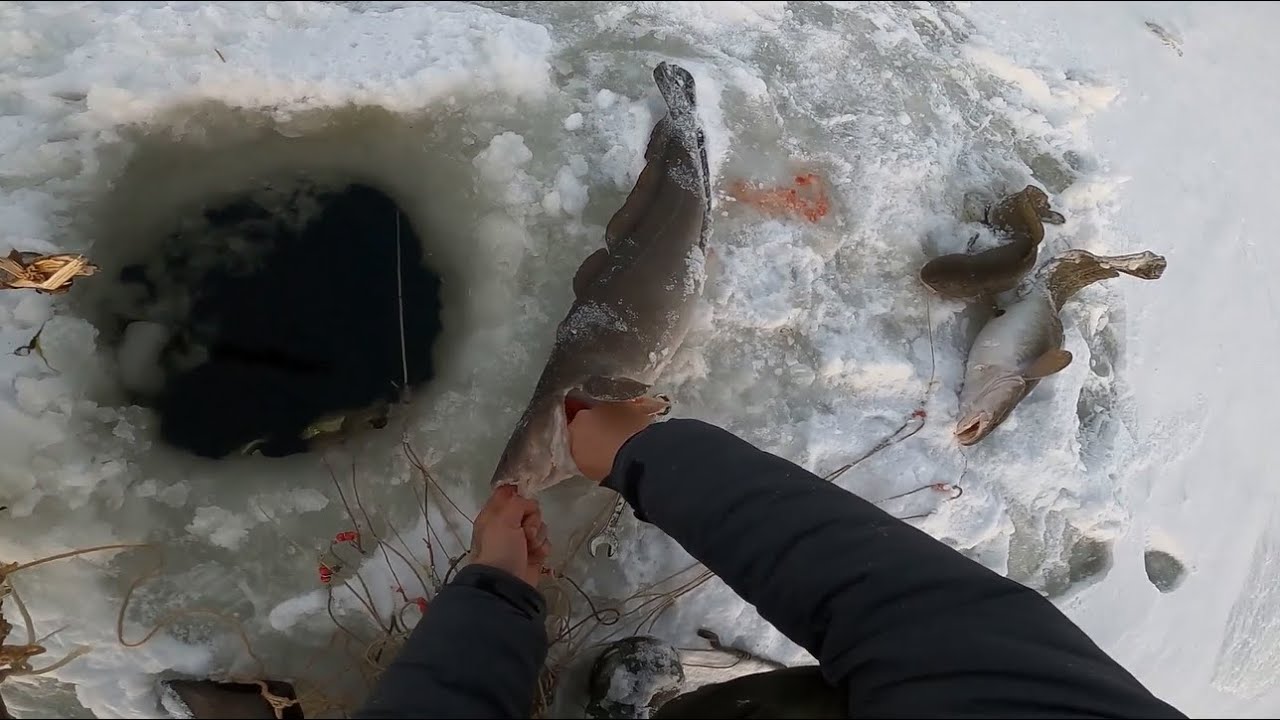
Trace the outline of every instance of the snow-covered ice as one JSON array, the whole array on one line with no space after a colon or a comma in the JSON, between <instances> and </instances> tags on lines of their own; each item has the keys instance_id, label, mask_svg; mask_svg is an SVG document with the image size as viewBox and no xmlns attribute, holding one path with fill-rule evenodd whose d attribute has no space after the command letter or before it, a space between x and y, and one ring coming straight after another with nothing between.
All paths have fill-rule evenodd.
<instances>
[{"instance_id":1,"label":"snow-covered ice","mask_svg":"<svg viewBox=\"0 0 1280 720\"><path fill-rule=\"evenodd\" d=\"M208 608L240 620L266 673L303 678L335 634L315 568L334 534L351 526L333 476L351 493L352 467L373 524L424 564L423 527L399 428L465 513L473 512L571 299L570 279L639 174L647 134L663 108L649 73L658 60L676 61L695 75L717 191L738 180L781 185L802 169L826 178L832 210L821 222L765 217L749 205L718 197L701 317L663 379L680 415L706 419L821 473L871 449L920 408L928 413L922 432L865 460L838 482L874 500L940 481L964 486L960 500L920 492L886 506L980 562L1042 590L1155 692L1190 714L1268 716L1280 711L1280 488L1269 481L1280 455L1266 425L1280 398L1269 367L1280 344L1280 313L1268 268L1280 268L1268 222L1280 159L1273 121L1280 116L1276 6L1217 3L1008 4L698 3L202 3L8 3L0 12L0 250L85 252L105 269L61 297L0 292L0 506L0 561L20 561L99 543L153 542L164 546L164 567L135 592L124 628L131 641L176 608ZM190 205L284 172L369 181L391 195L412 220L446 293L436 379L393 414L391 428L321 455L205 461L163 446L150 410L128 405L126 389L152 388L157 327L120 330L107 321L114 271L149 256ZM981 445L962 451L951 438L966 344L975 331L962 304L926 298L914 274L928 256L962 249L973 231L971 200L1031 184L1045 188L1067 224L1049 228L1042 257L1073 246L1110 254L1150 249L1169 257L1169 272L1156 283L1119 278L1084 291L1063 313L1072 366L1043 384ZM42 566L12 578L48 640L51 658L83 645L92 651L48 676L6 681L4 699L16 713L145 717L161 712L156 679L170 674L242 675L258 669L227 623L183 622L135 649L116 643L116 614L131 582L156 564L148 551L123 551ZM682 599L653 630L682 648L705 626L730 644L782 662L812 661L715 582ZM657 530L625 517L620 558L571 564L591 593L617 599L688 564L688 558ZM610 502L606 493L570 480L543 499L558 548ZM416 585L403 561L370 556L360 570L383 613L396 607L391 587ZM333 613L353 623L364 611L350 593L334 592ZM191 247L192 261L235 261L236 248ZM13 355L39 331L41 353ZM175 288L169 310L180 318L185 295Z\"/></svg>"}]
</instances>

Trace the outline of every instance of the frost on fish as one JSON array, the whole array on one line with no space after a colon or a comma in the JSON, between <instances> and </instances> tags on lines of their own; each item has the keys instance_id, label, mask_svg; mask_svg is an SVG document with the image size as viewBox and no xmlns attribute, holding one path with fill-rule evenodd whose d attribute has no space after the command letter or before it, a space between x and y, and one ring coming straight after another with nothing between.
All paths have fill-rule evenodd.
<instances>
[{"instance_id":1,"label":"frost on fish","mask_svg":"<svg viewBox=\"0 0 1280 720\"><path fill-rule=\"evenodd\" d=\"M571 342L576 336L596 334L602 331L626 333L632 331L627 322L607 304L596 302L586 302L575 305L557 330L557 342Z\"/></svg>"},{"instance_id":2,"label":"frost on fish","mask_svg":"<svg viewBox=\"0 0 1280 720\"><path fill-rule=\"evenodd\" d=\"M686 259L686 272L684 276L684 291L686 295L700 295L703 291L706 279L706 252L703 248L695 246L691 248Z\"/></svg>"},{"instance_id":3,"label":"frost on fish","mask_svg":"<svg viewBox=\"0 0 1280 720\"><path fill-rule=\"evenodd\" d=\"M700 169L685 163L681 163L673 167L669 167L666 176L682 189L688 192L703 195L703 176ZM697 157L697 148L693 148L693 157Z\"/></svg>"}]
</instances>

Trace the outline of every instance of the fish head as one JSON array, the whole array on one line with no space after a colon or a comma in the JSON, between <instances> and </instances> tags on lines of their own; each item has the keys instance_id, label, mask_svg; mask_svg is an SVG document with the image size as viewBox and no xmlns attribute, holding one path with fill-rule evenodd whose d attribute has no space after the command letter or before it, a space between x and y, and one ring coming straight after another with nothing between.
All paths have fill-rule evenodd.
<instances>
[{"instance_id":1,"label":"fish head","mask_svg":"<svg viewBox=\"0 0 1280 720\"><path fill-rule=\"evenodd\" d=\"M970 446L980 442L1005 420L1014 407L1024 398L1028 391L1027 382L1020 373L990 368L988 372L980 372L979 382L970 387L971 381L966 378L966 386L962 394L960 416L954 431L957 440L961 445Z\"/></svg>"},{"instance_id":2,"label":"fish head","mask_svg":"<svg viewBox=\"0 0 1280 720\"><path fill-rule=\"evenodd\" d=\"M932 259L922 266L919 275L921 282L935 292L946 297L963 298L975 296L981 293L981 287L972 287L978 281L970 256L961 254L951 254Z\"/></svg>"},{"instance_id":3,"label":"fish head","mask_svg":"<svg viewBox=\"0 0 1280 720\"><path fill-rule=\"evenodd\" d=\"M566 392L555 392L547 395L530 404L504 450L491 482L495 486L510 484L516 485L522 496L531 497L541 491L580 474L571 454L565 408Z\"/></svg>"}]
</instances>

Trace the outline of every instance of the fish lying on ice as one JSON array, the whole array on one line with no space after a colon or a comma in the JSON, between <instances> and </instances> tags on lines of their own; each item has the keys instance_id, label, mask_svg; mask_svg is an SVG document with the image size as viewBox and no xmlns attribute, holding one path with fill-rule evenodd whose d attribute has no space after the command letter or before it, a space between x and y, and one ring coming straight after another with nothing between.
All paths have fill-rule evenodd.
<instances>
[{"instance_id":1,"label":"fish lying on ice","mask_svg":"<svg viewBox=\"0 0 1280 720\"><path fill-rule=\"evenodd\" d=\"M940 295L957 299L987 297L1013 289L1035 265L1040 244L1044 237L1044 223L1059 224L1064 222L1063 216L1050 208L1047 195L1037 187L1029 185L1022 190L1005 198L988 210L985 223L1008 241L1004 244L978 253L958 253L941 256L926 263L920 271L920 281Z\"/></svg>"},{"instance_id":2,"label":"fish lying on ice","mask_svg":"<svg viewBox=\"0 0 1280 720\"><path fill-rule=\"evenodd\" d=\"M508 441L491 480L493 485L516 484L524 495L531 495L578 473L567 446L566 400L584 407L603 402L647 401L656 412L667 403L650 397L651 387L684 339L705 280L705 252L709 229L711 195L704 133L697 116L694 78L683 68L663 62L652 73L669 111L652 130L645 154L646 164L628 198L606 226L605 245L584 259L573 279L575 301L558 327L552 351L529 402Z\"/></svg>"},{"instance_id":3,"label":"fish lying on ice","mask_svg":"<svg viewBox=\"0 0 1280 720\"><path fill-rule=\"evenodd\" d=\"M1148 280L1160 279L1167 265L1165 258L1150 252L1113 256L1098 256L1083 250L1070 250L1054 258L1038 273L1028 294L1005 307L1003 313L989 320L979 333L968 355L960 400L960 417L954 432L959 443L968 446L981 441L1005 420L1018 403L1032 391L1039 381L1064 369L1072 360L1071 354L1062 348L1064 339L1059 313L1064 303L1081 289L1095 282L1125 274Z\"/></svg>"}]
</instances>

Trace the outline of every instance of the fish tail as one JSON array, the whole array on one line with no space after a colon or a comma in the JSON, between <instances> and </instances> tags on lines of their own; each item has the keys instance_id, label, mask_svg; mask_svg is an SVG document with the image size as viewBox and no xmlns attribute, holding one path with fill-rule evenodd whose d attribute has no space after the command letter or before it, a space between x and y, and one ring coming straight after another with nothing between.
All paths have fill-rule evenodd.
<instances>
[{"instance_id":1,"label":"fish tail","mask_svg":"<svg viewBox=\"0 0 1280 720\"><path fill-rule=\"evenodd\" d=\"M1049 293L1055 308L1061 309L1062 305L1082 289L1096 282L1124 274L1147 280L1160 279L1168 265L1165 258L1150 251L1114 256L1099 256L1084 250L1074 249L1058 255L1040 271L1041 279Z\"/></svg>"},{"instance_id":2,"label":"fish tail","mask_svg":"<svg viewBox=\"0 0 1280 720\"><path fill-rule=\"evenodd\" d=\"M661 61L655 68L653 73L655 82L667 105L674 121L688 116L696 111L696 91L694 78L687 70L677 65Z\"/></svg>"},{"instance_id":3,"label":"fish tail","mask_svg":"<svg viewBox=\"0 0 1280 720\"><path fill-rule=\"evenodd\" d=\"M697 116L696 86L692 74L680 66L662 61L655 67L653 74L655 82L668 108L668 116L663 121L678 135L683 137L683 145L692 151L696 152L706 210L709 216L712 208L712 200L705 132ZM700 243L704 248L709 230L709 224L705 223Z\"/></svg>"}]
</instances>

